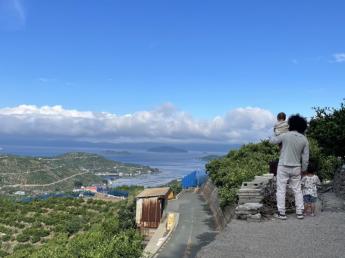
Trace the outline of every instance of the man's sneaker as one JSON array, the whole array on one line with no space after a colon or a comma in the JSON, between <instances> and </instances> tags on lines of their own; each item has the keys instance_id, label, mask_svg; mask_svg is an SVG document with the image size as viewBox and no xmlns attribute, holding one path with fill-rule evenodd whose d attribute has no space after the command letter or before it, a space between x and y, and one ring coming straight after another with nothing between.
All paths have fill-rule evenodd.
<instances>
[{"instance_id":1,"label":"man's sneaker","mask_svg":"<svg viewBox=\"0 0 345 258\"><path fill-rule=\"evenodd\" d=\"M274 216L274 217L282 220L286 220L287 219L286 215L279 212L277 212Z\"/></svg>"},{"instance_id":2,"label":"man's sneaker","mask_svg":"<svg viewBox=\"0 0 345 258\"><path fill-rule=\"evenodd\" d=\"M304 217L303 213L297 213L296 215L297 219L304 219Z\"/></svg>"}]
</instances>

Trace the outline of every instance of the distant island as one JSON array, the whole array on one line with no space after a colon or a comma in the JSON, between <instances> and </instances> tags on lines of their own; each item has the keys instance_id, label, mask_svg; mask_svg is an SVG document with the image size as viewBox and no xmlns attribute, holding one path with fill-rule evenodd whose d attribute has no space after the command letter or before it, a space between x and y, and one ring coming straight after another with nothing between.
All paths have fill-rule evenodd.
<instances>
[{"instance_id":1,"label":"distant island","mask_svg":"<svg viewBox=\"0 0 345 258\"><path fill-rule=\"evenodd\" d=\"M131 153L127 151L119 151L109 150L105 150L100 153L106 155L122 156L126 156L131 155Z\"/></svg>"},{"instance_id":2,"label":"distant island","mask_svg":"<svg viewBox=\"0 0 345 258\"><path fill-rule=\"evenodd\" d=\"M223 156L215 155L207 155L199 158L201 159L199 160L206 161L208 161L206 162L213 160L221 158Z\"/></svg>"},{"instance_id":3,"label":"distant island","mask_svg":"<svg viewBox=\"0 0 345 258\"><path fill-rule=\"evenodd\" d=\"M159 147L154 147L147 150L148 152L152 152L167 153L187 153L188 151L184 149L174 147L170 146L161 146Z\"/></svg>"},{"instance_id":4,"label":"distant island","mask_svg":"<svg viewBox=\"0 0 345 258\"><path fill-rule=\"evenodd\" d=\"M9 193L21 190L28 192L71 191L74 187L76 180L85 186L103 183L105 177L117 178L120 177L132 177L144 174L158 173L159 169L135 164L129 164L110 160L96 154L80 152L74 152L52 157L28 157L13 155L8 155L0 154L0 193Z\"/></svg>"}]
</instances>

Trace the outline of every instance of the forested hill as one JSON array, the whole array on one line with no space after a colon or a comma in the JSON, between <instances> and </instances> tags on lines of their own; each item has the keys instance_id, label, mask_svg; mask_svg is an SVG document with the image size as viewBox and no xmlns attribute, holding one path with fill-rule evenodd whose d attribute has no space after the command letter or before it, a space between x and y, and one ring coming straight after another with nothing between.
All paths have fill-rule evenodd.
<instances>
[{"instance_id":1,"label":"forested hill","mask_svg":"<svg viewBox=\"0 0 345 258\"><path fill-rule=\"evenodd\" d=\"M75 181L79 181L86 185L98 183L102 183L102 178L96 175L109 173L116 174L122 173L123 176L130 175L134 175L138 173L147 173L156 172L156 170L146 166L142 166L134 164L126 164L106 159L99 155L88 153L75 152L53 157L26 157L11 155L0 155L0 187L7 192L9 188L16 189L30 188L30 190L37 188L44 187L44 191L55 190L72 190Z\"/></svg>"}]
</instances>

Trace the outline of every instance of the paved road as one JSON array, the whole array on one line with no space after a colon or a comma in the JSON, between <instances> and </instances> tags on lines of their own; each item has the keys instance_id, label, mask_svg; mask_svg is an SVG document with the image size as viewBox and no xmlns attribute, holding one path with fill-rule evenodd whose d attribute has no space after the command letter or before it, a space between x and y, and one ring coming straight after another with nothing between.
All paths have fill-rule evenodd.
<instances>
[{"instance_id":1,"label":"paved road","mask_svg":"<svg viewBox=\"0 0 345 258\"><path fill-rule=\"evenodd\" d=\"M215 230L215 224L211 212L208 207L202 196L196 193L187 192L182 195L180 199L169 202L167 210L180 213L179 222L177 227L171 238L159 253L158 258L188 258L195 257L198 251L204 246L213 241L217 233Z\"/></svg>"},{"instance_id":2,"label":"paved road","mask_svg":"<svg viewBox=\"0 0 345 258\"><path fill-rule=\"evenodd\" d=\"M278 257L285 258L295 257L308 258L345 258L345 214L343 210L343 201L337 200L335 196L327 196L327 202L325 211L317 214L316 217L307 217L303 220L296 219L294 215L289 215L287 221L282 221L275 219L261 223L236 220L232 220L225 230L218 235L215 241L202 249L198 254L197 258L274 258Z\"/></svg>"},{"instance_id":3,"label":"paved road","mask_svg":"<svg viewBox=\"0 0 345 258\"><path fill-rule=\"evenodd\" d=\"M42 187L54 185L70 179L74 177L89 173L91 172L83 172L81 173L75 174L71 176L55 181L51 183L43 184L24 184L6 185L2 186L2 188L9 187L14 187L12 188L19 187Z\"/></svg>"}]
</instances>

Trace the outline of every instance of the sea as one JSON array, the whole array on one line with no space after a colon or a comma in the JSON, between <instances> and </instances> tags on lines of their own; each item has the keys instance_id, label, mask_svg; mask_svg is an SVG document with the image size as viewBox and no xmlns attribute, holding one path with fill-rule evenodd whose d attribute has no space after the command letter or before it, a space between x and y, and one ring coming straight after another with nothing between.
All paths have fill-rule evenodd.
<instances>
[{"instance_id":1,"label":"sea","mask_svg":"<svg viewBox=\"0 0 345 258\"><path fill-rule=\"evenodd\" d=\"M221 152L193 151L189 151L185 153L171 153L149 152L143 149L108 149L93 147L59 147L19 146L7 146L1 146L0 153L4 153L25 156L36 156L49 157L59 155L68 152L85 152L98 154L103 156L108 159L121 162L144 165L159 169L160 173L146 174L134 177L126 177L117 179L112 181L113 187L124 185L141 185L145 187L151 187L163 185L176 179L181 179L186 175L196 170L204 170L207 162L201 159L203 157L209 155L224 155L227 153ZM109 150L117 152L127 151L130 154L105 154L105 151L109 151Z\"/></svg>"}]
</instances>

